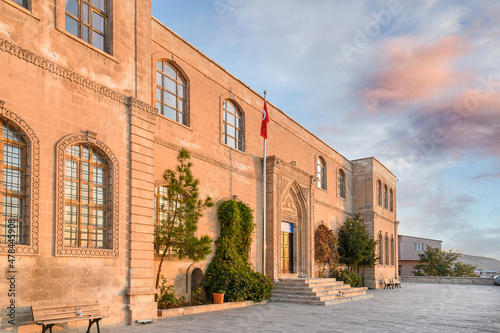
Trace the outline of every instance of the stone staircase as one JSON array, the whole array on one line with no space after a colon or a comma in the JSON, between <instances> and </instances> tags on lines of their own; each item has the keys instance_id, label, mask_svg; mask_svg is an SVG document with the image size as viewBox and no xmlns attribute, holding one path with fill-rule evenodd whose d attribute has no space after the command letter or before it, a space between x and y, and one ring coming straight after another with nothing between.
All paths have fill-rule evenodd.
<instances>
[{"instance_id":1,"label":"stone staircase","mask_svg":"<svg viewBox=\"0 0 500 333\"><path fill-rule=\"evenodd\" d=\"M281 279L275 284L270 302L285 302L315 305L329 305L368 298L374 296L366 293L368 287L352 288L344 283L333 278L288 278L286 279Z\"/></svg>"}]
</instances>

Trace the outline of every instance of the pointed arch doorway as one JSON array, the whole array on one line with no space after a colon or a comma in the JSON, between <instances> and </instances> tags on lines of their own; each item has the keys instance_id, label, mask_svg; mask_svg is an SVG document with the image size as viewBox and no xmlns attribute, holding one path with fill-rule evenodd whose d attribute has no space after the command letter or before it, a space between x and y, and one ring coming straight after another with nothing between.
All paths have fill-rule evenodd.
<instances>
[{"instance_id":1,"label":"pointed arch doorway","mask_svg":"<svg viewBox=\"0 0 500 333\"><path fill-rule=\"evenodd\" d=\"M266 273L271 279L290 278L301 276L312 276L312 266L313 260L310 215L312 176L305 172L275 156L268 156L267 161L268 178L267 189L267 203L266 228L267 232L266 243Z\"/></svg>"},{"instance_id":2,"label":"pointed arch doorway","mask_svg":"<svg viewBox=\"0 0 500 333\"><path fill-rule=\"evenodd\" d=\"M280 269L281 273L289 274L293 274L294 272L294 226L292 223L286 222L281 222L281 250Z\"/></svg>"}]
</instances>

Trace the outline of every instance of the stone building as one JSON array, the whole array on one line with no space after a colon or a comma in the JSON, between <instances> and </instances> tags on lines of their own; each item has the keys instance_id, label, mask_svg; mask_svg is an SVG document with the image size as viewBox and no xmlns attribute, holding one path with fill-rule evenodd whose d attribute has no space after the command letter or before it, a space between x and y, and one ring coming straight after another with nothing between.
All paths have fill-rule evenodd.
<instances>
[{"instance_id":1,"label":"stone building","mask_svg":"<svg viewBox=\"0 0 500 333\"><path fill-rule=\"evenodd\" d=\"M430 239L426 238L421 238L412 236L398 235L398 245L399 249L398 253L399 263L398 272L399 276L413 276L415 272L420 271L414 267L419 264L420 259L419 254L423 254L427 247L429 247L441 249L442 244L441 240Z\"/></svg>"},{"instance_id":2,"label":"stone building","mask_svg":"<svg viewBox=\"0 0 500 333\"><path fill-rule=\"evenodd\" d=\"M0 145L0 188L2 221L0 227L0 267L4 273L9 271L8 255L10 239L15 243L16 304L20 314L36 304L83 302L98 302L109 317L102 324L134 323L138 320L156 318L154 241L153 234L157 204L161 199L164 169L175 167L177 152L183 147L190 151L194 165L194 173L201 181L201 195L209 195L217 201L235 197L254 208L257 227L250 257L257 270L262 270L265 257L265 271L272 279L300 275L315 276L314 253L314 230L320 223L336 231L347 216L360 212L371 235L379 241L380 264L365 272L367 284L375 289L383 278L393 278L397 272L396 177L374 157L350 161L269 102L268 109L271 116L267 149L266 227L263 231L263 172L262 139L259 135L262 116L263 97L151 16L151 3L147 0L115 2L108 0L0 0L0 119L2 126ZM181 294L189 294L210 261L210 257L201 262L168 260L162 272ZM216 239L218 234L217 208L211 208L200 221L198 233ZM40 329L28 322L18 332L34 332ZM0 279L1 295L8 289L7 279ZM9 299L1 296L0 309L9 305ZM284 238L289 240L288 252L281 249ZM263 236L266 232L266 252L263 256ZM71 323L71 328L86 323Z\"/></svg>"}]
</instances>

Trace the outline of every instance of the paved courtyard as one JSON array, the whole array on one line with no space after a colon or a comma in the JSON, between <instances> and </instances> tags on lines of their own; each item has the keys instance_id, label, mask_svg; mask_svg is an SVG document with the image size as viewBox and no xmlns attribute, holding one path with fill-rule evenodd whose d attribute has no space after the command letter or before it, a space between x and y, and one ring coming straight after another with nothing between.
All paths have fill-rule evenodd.
<instances>
[{"instance_id":1,"label":"paved courtyard","mask_svg":"<svg viewBox=\"0 0 500 333\"><path fill-rule=\"evenodd\" d=\"M238 309L162 319L148 325L120 327L102 330L106 333L204 332L348 332L463 332L500 332L500 286L483 286L403 283L402 289L370 291L375 296L369 299L323 307L319 306L278 303L271 303Z\"/></svg>"}]
</instances>

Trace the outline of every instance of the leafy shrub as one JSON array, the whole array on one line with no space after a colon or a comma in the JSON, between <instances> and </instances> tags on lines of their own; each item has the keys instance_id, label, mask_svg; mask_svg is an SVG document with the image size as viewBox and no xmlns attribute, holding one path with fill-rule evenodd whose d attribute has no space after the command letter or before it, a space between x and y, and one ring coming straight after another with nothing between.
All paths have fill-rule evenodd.
<instances>
[{"instance_id":1,"label":"leafy shrub","mask_svg":"<svg viewBox=\"0 0 500 333\"><path fill-rule=\"evenodd\" d=\"M202 287L198 287L196 290L191 293L191 305L202 305L207 303L203 288Z\"/></svg>"},{"instance_id":2,"label":"leafy shrub","mask_svg":"<svg viewBox=\"0 0 500 333\"><path fill-rule=\"evenodd\" d=\"M261 302L265 300L270 298L273 286L271 279L265 275L258 272L251 272L250 276L251 278L250 282L251 284L249 297L252 301L257 302Z\"/></svg>"},{"instance_id":3,"label":"leafy shrub","mask_svg":"<svg viewBox=\"0 0 500 333\"><path fill-rule=\"evenodd\" d=\"M348 284L352 287L362 287L363 285L363 279L360 277L355 273L346 269L336 269L334 270L333 270L330 277L335 278L338 280L342 281L346 284Z\"/></svg>"},{"instance_id":4,"label":"leafy shrub","mask_svg":"<svg viewBox=\"0 0 500 333\"><path fill-rule=\"evenodd\" d=\"M254 271L249 261L248 255L252 241L252 234L255 226L252 211L246 204L233 200L229 200L222 203L218 210L218 216L221 227L221 233L216 242L216 251L214 256L205 273L205 288L209 297L214 293L221 291L225 291L225 301L242 301L248 299L255 301L260 301L270 298L272 287L272 281L266 276Z\"/></svg>"},{"instance_id":5,"label":"leafy shrub","mask_svg":"<svg viewBox=\"0 0 500 333\"><path fill-rule=\"evenodd\" d=\"M175 289L173 285L167 286L166 284L166 280L162 275L162 283L160 287L160 292L157 298L158 306L159 309L163 309L176 308L183 306L186 300L184 296L183 296L178 299L176 296Z\"/></svg>"}]
</instances>

